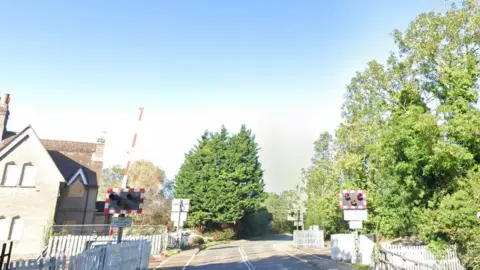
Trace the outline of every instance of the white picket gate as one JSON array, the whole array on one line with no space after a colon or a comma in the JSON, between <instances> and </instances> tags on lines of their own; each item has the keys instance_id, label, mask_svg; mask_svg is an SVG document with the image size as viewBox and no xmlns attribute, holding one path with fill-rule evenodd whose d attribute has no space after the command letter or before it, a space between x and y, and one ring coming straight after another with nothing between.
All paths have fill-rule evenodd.
<instances>
[{"instance_id":1,"label":"white picket gate","mask_svg":"<svg viewBox=\"0 0 480 270\"><path fill-rule=\"evenodd\" d=\"M324 234L323 230L316 228L315 229L305 230L306 231L300 230L295 230L294 233L294 241L293 245L296 247L320 248L324 248Z\"/></svg>"},{"instance_id":2,"label":"white picket gate","mask_svg":"<svg viewBox=\"0 0 480 270\"><path fill-rule=\"evenodd\" d=\"M425 245L412 245L408 246L398 245L389 245L385 244L381 246L387 250L413 260L426 263L430 265L435 266L439 269L461 270L465 269L459 260L454 246L450 246L447 250L446 255L442 258L438 260L436 258L427 248ZM405 262L401 257L391 254L387 254L387 259L396 265L401 266L408 270L412 270L421 269L414 265L414 263L409 262Z\"/></svg>"},{"instance_id":3,"label":"white picket gate","mask_svg":"<svg viewBox=\"0 0 480 270\"><path fill-rule=\"evenodd\" d=\"M67 265L67 256L61 257L53 257L48 259L30 260L21 260L10 263L8 267L5 263L3 269L14 270L65 270Z\"/></svg>"},{"instance_id":4,"label":"white picket gate","mask_svg":"<svg viewBox=\"0 0 480 270\"><path fill-rule=\"evenodd\" d=\"M99 244L106 243L116 243L116 236L100 236L96 237L92 235L69 235L63 236L50 237L45 257L68 256L74 256L79 254L86 250L87 243ZM122 241L127 242L131 241L146 240L150 241L151 245L150 253L152 256L156 256L163 252L165 252L167 248L168 240L167 234L159 234L155 235L135 236L127 236L122 238Z\"/></svg>"}]
</instances>

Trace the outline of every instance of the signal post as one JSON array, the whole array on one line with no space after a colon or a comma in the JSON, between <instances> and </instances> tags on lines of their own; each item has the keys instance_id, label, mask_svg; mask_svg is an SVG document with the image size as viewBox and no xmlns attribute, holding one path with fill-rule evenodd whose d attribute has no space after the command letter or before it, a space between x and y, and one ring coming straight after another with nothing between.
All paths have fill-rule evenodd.
<instances>
[{"instance_id":1,"label":"signal post","mask_svg":"<svg viewBox=\"0 0 480 270\"><path fill-rule=\"evenodd\" d=\"M343 190L339 192L339 206L344 212L344 220L349 222L349 227L355 231L353 232L355 243L354 250L352 258L352 263L357 263L359 252L359 239L358 230L363 228L362 222L367 220L367 196L365 190Z\"/></svg>"},{"instance_id":2,"label":"signal post","mask_svg":"<svg viewBox=\"0 0 480 270\"><path fill-rule=\"evenodd\" d=\"M123 229L125 227L131 227L132 223L131 218L124 216L127 214L141 214L143 210L143 204L145 197L145 188L109 188L106 194L105 207L104 211L105 215L116 214L121 214L117 217L112 219L112 227L118 227L117 243L121 243L122 239Z\"/></svg>"}]
</instances>

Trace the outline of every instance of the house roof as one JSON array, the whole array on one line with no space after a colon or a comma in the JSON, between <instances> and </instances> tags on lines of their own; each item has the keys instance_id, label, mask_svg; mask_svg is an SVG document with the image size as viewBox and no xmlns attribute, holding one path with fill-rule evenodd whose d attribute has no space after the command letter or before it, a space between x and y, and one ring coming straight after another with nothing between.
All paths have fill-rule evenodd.
<instances>
[{"instance_id":1,"label":"house roof","mask_svg":"<svg viewBox=\"0 0 480 270\"><path fill-rule=\"evenodd\" d=\"M2 158L6 155L7 155L13 150L21 143L31 138L40 142L39 138L38 137L32 127L29 125L21 131L17 133L12 132L8 132L8 136L3 140L0 143L0 158ZM52 161L51 165L57 167L58 172L60 177L61 175L60 171L56 165L52 159L51 163ZM64 182L64 179L61 179L60 182ZM47 151L45 151L45 154L47 154Z\"/></svg>"},{"instance_id":2,"label":"house roof","mask_svg":"<svg viewBox=\"0 0 480 270\"><path fill-rule=\"evenodd\" d=\"M91 160L96 150L96 144L92 143L56 140L47 140L43 139L40 140L62 175L64 179L68 181L70 179L78 173L80 169L87 182L87 186L91 186L96 187L102 183L102 176L103 162ZM22 135L32 128L28 126L18 133L8 132L6 138L0 142L0 153L3 152L8 153L9 149L18 143L16 138L21 139Z\"/></svg>"},{"instance_id":3,"label":"house roof","mask_svg":"<svg viewBox=\"0 0 480 270\"><path fill-rule=\"evenodd\" d=\"M81 168L87 180L87 186L93 186L95 187L101 184L102 178L101 180L103 166L102 162L91 160L96 150L96 143L90 143L58 140L46 140L42 139L41 141L43 145L48 152L63 176L66 180L71 179Z\"/></svg>"}]
</instances>

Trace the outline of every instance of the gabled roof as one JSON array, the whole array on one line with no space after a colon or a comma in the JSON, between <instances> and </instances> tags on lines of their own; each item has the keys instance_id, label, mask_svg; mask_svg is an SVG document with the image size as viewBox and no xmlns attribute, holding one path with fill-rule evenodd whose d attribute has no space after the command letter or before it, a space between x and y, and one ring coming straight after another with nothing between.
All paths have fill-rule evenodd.
<instances>
[{"instance_id":1,"label":"gabled roof","mask_svg":"<svg viewBox=\"0 0 480 270\"><path fill-rule=\"evenodd\" d=\"M0 143L0 158L2 158L7 155L12 151L21 143L31 138L38 141L40 144L40 141L33 128L29 125L24 129L16 134L12 132L9 132L9 136ZM64 182L64 178L60 178L60 182ZM52 165L54 168L56 164L52 161ZM45 154L49 153L45 150L43 150ZM48 155L45 156L48 157Z\"/></svg>"},{"instance_id":2,"label":"gabled roof","mask_svg":"<svg viewBox=\"0 0 480 270\"><path fill-rule=\"evenodd\" d=\"M84 173L82 168L80 168L69 180L66 185L68 186L74 183L74 182L80 175L81 180L84 185L88 185L88 181Z\"/></svg>"},{"instance_id":3,"label":"gabled roof","mask_svg":"<svg viewBox=\"0 0 480 270\"><path fill-rule=\"evenodd\" d=\"M103 162L93 160L92 157L96 150L96 143L91 143L55 140L39 140L48 153L65 180L69 182L75 175L75 179L79 173L82 177L82 182L86 185L96 187L101 183L101 179L103 166ZM9 136L0 143L0 157L2 157L10 152L18 144L30 136L35 136L38 140L38 137L31 126L29 126L16 134L9 131Z\"/></svg>"},{"instance_id":4,"label":"gabled roof","mask_svg":"<svg viewBox=\"0 0 480 270\"><path fill-rule=\"evenodd\" d=\"M86 185L96 187L101 183L101 179L103 166L102 162L91 160L96 150L96 143L90 143L58 140L48 140L42 139L41 141L67 182L81 170L86 180Z\"/></svg>"}]
</instances>

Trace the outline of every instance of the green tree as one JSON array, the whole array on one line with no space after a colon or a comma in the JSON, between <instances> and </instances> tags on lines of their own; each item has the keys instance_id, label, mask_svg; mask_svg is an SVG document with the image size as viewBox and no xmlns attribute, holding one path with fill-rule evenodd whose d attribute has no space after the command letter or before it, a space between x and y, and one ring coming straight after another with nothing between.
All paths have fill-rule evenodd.
<instances>
[{"instance_id":1,"label":"green tree","mask_svg":"<svg viewBox=\"0 0 480 270\"><path fill-rule=\"evenodd\" d=\"M285 233L292 232L294 228L293 221L288 219L292 212L296 212L298 208L297 204L300 199L298 195L295 191L285 191L280 194L272 193L267 193L267 197L264 204L268 212L272 214L272 219L269 226L270 232L277 233Z\"/></svg>"},{"instance_id":2,"label":"green tree","mask_svg":"<svg viewBox=\"0 0 480 270\"><path fill-rule=\"evenodd\" d=\"M393 36L398 48L398 53L392 53L385 65L372 61L363 72L358 72L347 87L347 92L342 110L343 122L336 131L335 139L324 133L315 144L315 153L311 167L304 171L308 197L307 223L323 225L329 232L339 231L343 224L334 193L343 188L357 188L368 189L369 220L365 224L365 231L374 231L386 237L419 235L439 256L448 244L456 244L462 260L470 269L480 269L478 248L480 239L476 237L480 223L474 214L480 203L476 195L480 190L478 183L478 167L480 160L480 111L477 106L478 100L480 65L480 7L476 1L464 1L460 9L454 6L444 14L431 12L418 15L404 32L395 30Z\"/></svg>"},{"instance_id":3,"label":"green tree","mask_svg":"<svg viewBox=\"0 0 480 270\"><path fill-rule=\"evenodd\" d=\"M234 224L240 221L243 217L256 211L259 207L264 198L263 192L264 186L262 178L263 174L258 157L258 148L253 134L243 125L239 133L230 135L223 125L219 133L205 132L196 146L185 155L185 159L175 180L175 197L191 199L191 205L188 222L191 226L199 226L203 229L208 229L223 224Z\"/></svg>"}]
</instances>

